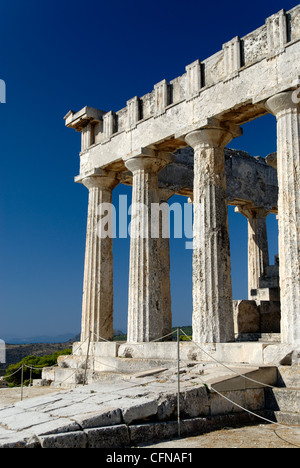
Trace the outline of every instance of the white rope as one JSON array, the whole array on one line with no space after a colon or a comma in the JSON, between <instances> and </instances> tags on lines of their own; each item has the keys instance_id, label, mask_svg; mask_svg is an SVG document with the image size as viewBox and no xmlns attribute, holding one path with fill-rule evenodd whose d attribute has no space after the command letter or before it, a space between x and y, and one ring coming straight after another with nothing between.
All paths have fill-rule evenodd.
<instances>
[{"instance_id":1,"label":"white rope","mask_svg":"<svg viewBox=\"0 0 300 468\"><path fill-rule=\"evenodd\" d=\"M275 422L269 419L255 413L243 407L237 403L227 397L221 393L211 386L212 390L225 399L236 406L245 411L265 421L274 425L279 426L286 429L299 430L300 428L299 426L290 426Z\"/></svg>"},{"instance_id":2,"label":"white rope","mask_svg":"<svg viewBox=\"0 0 300 468\"><path fill-rule=\"evenodd\" d=\"M82 342L81 341L79 345L74 351L73 349L73 354L75 354L83 345L89 338L89 336Z\"/></svg>"},{"instance_id":3,"label":"white rope","mask_svg":"<svg viewBox=\"0 0 300 468\"><path fill-rule=\"evenodd\" d=\"M176 330L175 330L168 334L153 340L150 340L149 343L158 341L163 340L163 339L176 333L178 331ZM101 340L105 342L113 342L115 341L110 341L102 337L94 332L91 332L92 334L96 336L96 338ZM143 345L145 343L134 343L137 344Z\"/></svg>"},{"instance_id":4,"label":"white rope","mask_svg":"<svg viewBox=\"0 0 300 468\"><path fill-rule=\"evenodd\" d=\"M113 342L111 341L110 341L106 339L105 339L99 335L94 332L90 332L95 336L96 336L97 339L99 340L99 339L105 342Z\"/></svg>"},{"instance_id":5,"label":"white rope","mask_svg":"<svg viewBox=\"0 0 300 468\"><path fill-rule=\"evenodd\" d=\"M22 369L22 366L20 367L13 373L7 376L7 375L0 377L4 379L5 379L10 377L14 375Z\"/></svg>"},{"instance_id":6,"label":"white rope","mask_svg":"<svg viewBox=\"0 0 300 468\"><path fill-rule=\"evenodd\" d=\"M51 366L43 366L37 367L29 366L25 364L24 363L24 367L26 367L33 370L39 370L39 371L44 369L47 368L57 367L58 365L59 364L55 364Z\"/></svg>"},{"instance_id":7,"label":"white rope","mask_svg":"<svg viewBox=\"0 0 300 468\"><path fill-rule=\"evenodd\" d=\"M177 330L174 330L174 331L166 335L154 340L153 340L149 342L154 342L159 341L163 339L176 333L177 333Z\"/></svg>"}]
</instances>

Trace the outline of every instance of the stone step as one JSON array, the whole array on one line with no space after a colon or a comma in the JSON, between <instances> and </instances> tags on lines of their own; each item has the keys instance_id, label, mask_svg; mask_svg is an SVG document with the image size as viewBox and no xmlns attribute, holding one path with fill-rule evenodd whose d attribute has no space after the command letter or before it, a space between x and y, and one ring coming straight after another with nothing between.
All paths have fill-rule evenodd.
<instances>
[{"instance_id":1,"label":"stone step","mask_svg":"<svg viewBox=\"0 0 300 468\"><path fill-rule=\"evenodd\" d=\"M276 343L281 341L281 337L280 333L240 333L236 339L236 341L241 342L270 342L276 342Z\"/></svg>"},{"instance_id":2,"label":"stone step","mask_svg":"<svg viewBox=\"0 0 300 468\"><path fill-rule=\"evenodd\" d=\"M300 389L284 388L265 388L266 408L268 410L279 411L291 413L298 413L300 416Z\"/></svg>"},{"instance_id":3,"label":"stone step","mask_svg":"<svg viewBox=\"0 0 300 468\"><path fill-rule=\"evenodd\" d=\"M281 387L286 387L299 388L300 390L300 366L279 366L278 369L278 385Z\"/></svg>"},{"instance_id":4,"label":"stone step","mask_svg":"<svg viewBox=\"0 0 300 468\"><path fill-rule=\"evenodd\" d=\"M300 426L300 414L298 413L287 412L281 411L273 411L269 410L265 412L265 417L266 417L271 420L280 424L282 424L290 426Z\"/></svg>"}]
</instances>

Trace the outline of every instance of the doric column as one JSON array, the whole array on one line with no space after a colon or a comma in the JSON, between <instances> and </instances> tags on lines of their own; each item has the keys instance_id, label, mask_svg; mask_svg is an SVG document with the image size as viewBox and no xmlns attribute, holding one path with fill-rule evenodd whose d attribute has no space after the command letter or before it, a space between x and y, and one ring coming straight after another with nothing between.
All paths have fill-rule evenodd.
<instances>
[{"instance_id":1,"label":"doric column","mask_svg":"<svg viewBox=\"0 0 300 468\"><path fill-rule=\"evenodd\" d=\"M160 228L160 259L161 267L160 271L161 279L161 301L163 321L163 336L169 335L172 331L172 322L171 299L170 270L170 254L169 237L164 231L165 227L167 227L169 232L169 216L166 210L162 210L160 220L161 225ZM168 204L168 200L174 193L173 191L166 189L159 189L159 194L160 204ZM172 336L169 336L165 341L172 341Z\"/></svg>"},{"instance_id":2,"label":"doric column","mask_svg":"<svg viewBox=\"0 0 300 468\"><path fill-rule=\"evenodd\" d=\"M104 221L109 223L107 232L105 226L101 226L101 206L105 203L108 210L112 203L112 191L118 182L113 173L106 173L102 170L99 174L95 174L86 178L81 181L89 190L89 194L87 228L85 262L83 291L82 322L81 341L85 341L90 333L91 341L101 341L100 337L109 340L113 340L113 260L112 243L113 243L111 226L112 220L106 217Z\"/></svg>"},{"instance_id":3,"label":"doric column","mask_svg":"<svg viewBox=\"0 0 300 468\"><path fill-rule=\"evenodd\" d=\"M296 93L291 91L279 94L269 99L266 104L267 109L277 118L277 163L279 194L278 201L279 256L281 302L281 339L283 343L300 344L300 104Z\"/></svg>"},{"instance_id":4,"label":"doric column","mask_svg":"<svg viewBox=\"0 0 300 468\"><path fill-rule=\"evenodd\" d=\"M269 256L266 219L270 212L270 211L262 207L255 207L247 205L245 206L238 206L236 211L244 215L248 221L248 299L251 300L252 296L251 291L254 290L259 289L259 278L264 275L266 268L269 264Z\"/></svg>"},{"instance_id":5,"label":"doric column","mask_svg":"<svg viewBox=\"0 0 300 468\"><path fill-rule=\"evenodd\" d=\"M151 232L151 204L159 204L158 179L158 172L170 161L156 156L155 152L149 151L150 157L145 153L125 161L125 165L133 173L132 192L132 207L130 255L129 290L128 317L128 325L127 338L128 342L148 342L164 335L164 322L162 301L161 266L161 241L159 235L153 236Z\"/></svg>"},{"instance_id":6,"label":"doric column","mask_svg":"<svg viewBox=\"0 0 300 468\"><path fill-rule=\"evenodd\" d=\"M214 342L228 342L234 340L234 329L232 299L230 251L226 189L225 164L224 148L234 137L241 135L241 130L235 126L228 128L223 127L216 121L211 126L192 132L186 136L187 143L194 148L194 189L193 193L194 213L193 278L193 341L205 343Z\"/></svg>"}]
</instances>

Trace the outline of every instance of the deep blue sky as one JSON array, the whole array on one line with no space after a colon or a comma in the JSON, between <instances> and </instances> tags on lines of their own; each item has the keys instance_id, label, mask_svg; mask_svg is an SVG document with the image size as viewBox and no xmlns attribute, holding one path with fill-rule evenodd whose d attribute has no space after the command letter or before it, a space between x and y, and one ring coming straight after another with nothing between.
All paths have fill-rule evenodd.
<instances>
[{"instance_id":1,"label":"deep blue sky","mask_svg":"<svg viewBox=\"0 0 300 468\"><path fill-rule=\"evenodd\" d=\"M1 159L0 182L0 338L15 336L53 335L80 330L82 286L88 190L73 181L79 170L80 135L64 126L63 116L71 109L78 110L87 105L108 111L124 108L127 100L136 95L142 96L153 89L154 84L165 78L170 80L184 73L186 65L199 58L203 60L221 49L223 44L235 36L243 36L264 24L265 18L284 8L288 10L297 5L298 1L282 0L244 2L235 0L207 2L189 0L101 1L53 0L49 2L34 0L0 0L1 27L0 32L0 79L5 80L7 88L7 104L0 104L0 151ZM171 240L171 273L174 325L191 324L191 251L186 251L181 240ZM233 289L235 298L247 298L247 226L245 218L230 211ZM276 131L274 117L268 116L245 126L243 136L229 146L249 151L251 155L265 155L276 150ZM115 243L115 327L125 330L127 322L127 294L129 241L119 240ZM276 221L270 219L270 258L277 252ZM115 193L128 193L128 188L120 186Z\"/></svg>"}]
</instances>

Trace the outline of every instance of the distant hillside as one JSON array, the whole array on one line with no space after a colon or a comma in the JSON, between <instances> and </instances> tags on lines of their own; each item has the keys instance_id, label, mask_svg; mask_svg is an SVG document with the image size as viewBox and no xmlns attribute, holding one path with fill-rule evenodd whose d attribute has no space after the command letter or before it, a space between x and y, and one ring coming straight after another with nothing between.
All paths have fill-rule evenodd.
<instances>
[{"instance_id":1,"label":"distant hillside","mask_svg":"<svg viewBox=\"0 0 300 468\"><path fill-rule=\"evenodd\" d=\"M37 356L41 357L47 355L51 355L57 351L63 350L68 348L72 348L73 341L69 341L64 343L38 343L18 345L19 344L6 344L6 364L0 364L0 369L4 370L11 364L16 364L24 358L30 355ZM0 372L0 376L4 374L4 372Z\"/></svg>"},{"instance_id":2,"label":"distant hillside","mask_svg":"<svg viewBox=\"0 0 300 468\"><path fill-rule=\"evenodd\" d=\"M6 343L6 364L0 363L0 375L5 374L1 371L5 370L10 364L14 364L19 362L25 357L30 355L42 357L40 356L51 355L57 351L60 351L68 348L72 348L74 342L80 341L80 333L74 337L66 341L61 342L57 342L57 337L53 338L55 342L36 342L34 341L30 343L16 343L12 344ZM123 336L123 332L119 330L114 330L114 334ZM49 337L40 337L46 339L44 340L49 340ZM38 337L34 337L33 340L37 339ZM65 337L65 334L60 336Z\"/></svg>"},{"instance_id":3,"label":"distant hillside","mask_svg":"<svg viewBox=\"0 0 300 468\"><path fill-rule=\"evenodd\" d=\"M18 345L29 344L38 343L36 344L45 343L51 343L56 344L63 343L71 341L73 342L80 341L80 332L74 336L74 333L65 333L65 334L54 336L48 336L46 335L30 337L23 338L10 336L2 337L6 343ZM125 334L120 330L114 330L114 336L121 335Z\"/></svg>"},{"instance_id":4,"label":"distant hillside","mask_svg":"<svg viewBox=\"0 0 300 468\"><path fill-rule=\"evenodd\" d=\"M28 344L39 343L63 343L69 341L74 340L74 333L68 333L64 334L55 336L48 336L46 335L29 337L23 338L11 336L8 337L4 340L8 343L18 345ZM80 337L78 333L77 338Z\"/></svg>"}]
</instances>

